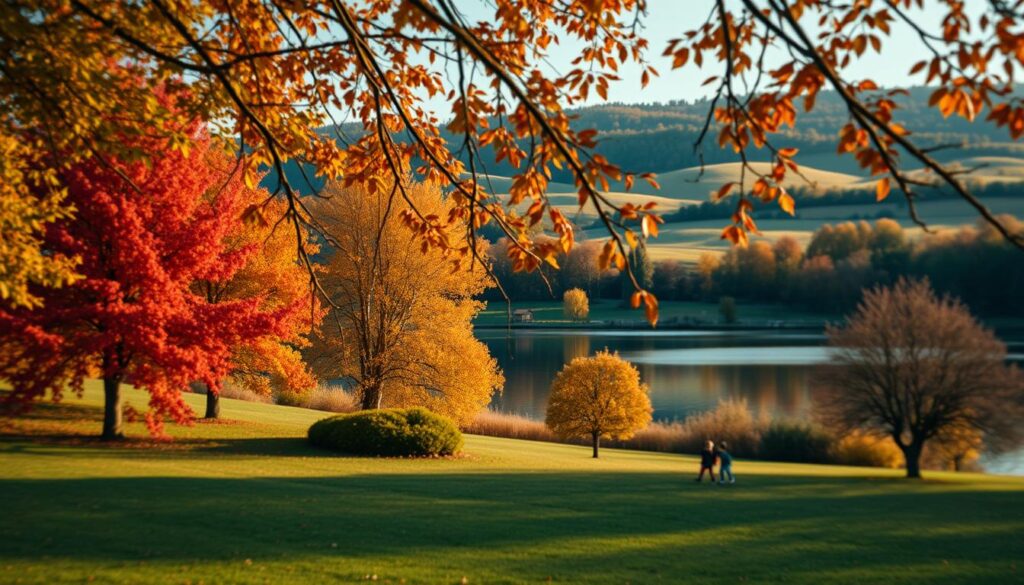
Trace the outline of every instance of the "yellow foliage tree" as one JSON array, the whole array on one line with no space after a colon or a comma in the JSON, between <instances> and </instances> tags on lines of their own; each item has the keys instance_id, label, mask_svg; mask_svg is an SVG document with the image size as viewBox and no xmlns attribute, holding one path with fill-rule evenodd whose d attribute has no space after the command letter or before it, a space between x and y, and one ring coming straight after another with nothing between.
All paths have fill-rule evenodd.
<instances>
[{"instance_id":1,"label":"yellow foliage tree","mask_svg":"<svg viewBox=\"0 0 1024 585\"><path fill-rule=\"evenodd\" d=\"M565 318L575 321L587 321L589 314L589 300L585 292L577 287L566 291L563 296L563 314Z\"/></svg>"},{"instance_id":2,"label":"yellow foliage tree","mask_svg":"<svg viewBox=\"0 0 1024 585\"><path fill-rule=\"evenodd\" d=\"M44 172L30 171L33 166L26 163L40 154L31 150L24 141L14 136L4 124L0 126L0 301L14 307L38 307L41 299L30 291L32 286L58 287L76 280L74 269L78 259L43 252L41 246L41 237L46 224L69 216L73 210L63 204L64 194L56 179L56 174L52 169ZM30 182L37 187L31 189Z\"/></svg>"},{"instance_id":3,"label":"yellow foliage tree","mask_svg":"<svg viewBox=\"0 0 1024 585\"><path fill-rule=\"evenodd\" d=\"M462 262L450 249L429 245L425 239L443 239L458 248L467 246L465 231L456 229L414 234L407 227L412 212L440 218L451 212L454 203L433 183L414 183L400 195L399 189L329 186L325 190L328 197L312 204L328 232L334 235L331 256L321 280L332 305L309 353L311 364L322 379L346 379L356 388L363 409L422 406L466 424L487 404L505 380L486 347L473 337L471 321L484 305L473 298L488 287L488 275L481 263Z\"/></svg>"},{"instance_id":4,"label":"yellow foliage tree","mask_svg":"<svg viewBox=\"0 0 1024 585\"><path fill-rule=\"evenodd\" d=\"M617 354L605 350L592 357L574 359L556 375L549 397L545 425L562 438L591 438L594 458L598 458L600 438L628 439L650 422L652 410L647 385L641 384L638 369Z\"/></svg>"}]
</instances>

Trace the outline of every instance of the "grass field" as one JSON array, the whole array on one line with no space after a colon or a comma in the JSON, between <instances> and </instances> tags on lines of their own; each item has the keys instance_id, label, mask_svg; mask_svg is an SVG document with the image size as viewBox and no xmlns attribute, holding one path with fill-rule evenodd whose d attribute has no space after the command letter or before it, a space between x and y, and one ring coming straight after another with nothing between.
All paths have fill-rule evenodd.
<instances>
[{"instance_id":1,"label":"grass field","mask_svg":"<svg viewBox=\"0 0 1024 585\"><path fill-rule=\"evenodd\" d=\"M828 320L839 320L841 316L801 310L797 307L772 304L748 304L740 302L737 306L737 315L741 325L763 325L770 322L783 321L790 325L799 324L820 327ZM662 324L677 319L691 319L710 324L719 324L721 320L718 303L663 301L659 303L659 319ZM590 303L590 326L596 321L633 321L646 324L643 311L623 306L622 299L592 299ZM578 326L579 324L563 318L561 301L524 301L512 303L513 309L531 309L534 313L535 324L555 326ZM488 307L473 321L476 326L506 326L507 314L505 303L498 301L488 303Z\"/></svg>"},{"instance_id":2,"label":"grass field","mask_svg":"<svg viewBox=\"0 0 1024 585\"><path fill-rule=\"evenodd\" d=\"M464 457L441 460L362 459L337 456L308 447L302 437L308 425L324 414L292 408L225 400L224 415L232 421L170 429L178 440L155 446L145 439L107 447L79 435L98 432L99 390L91 385L84 400L39 408L30 419L5 420L0 447L0 583L309 583L375 581L387 583L508 583L531 582L618 583L1011 583L1024 579L1024 479L931 473L925 481L899 480L897 471L737 461L738 485L722 487L692 482L695 458L608 450L595 462L587 448L469 436ZM131 435L145 436L138 422L130 426ZM145 397L132 391L130 401L141 406ZM187 396L196 407L202 396Z\"/></svg>"}]
</instances>

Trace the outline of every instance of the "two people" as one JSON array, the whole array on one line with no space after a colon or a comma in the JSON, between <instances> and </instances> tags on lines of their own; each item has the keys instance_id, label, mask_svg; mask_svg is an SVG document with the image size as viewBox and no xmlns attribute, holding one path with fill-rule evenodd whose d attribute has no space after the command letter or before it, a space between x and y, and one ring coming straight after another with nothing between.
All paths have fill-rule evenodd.
<instances>
[{"instance_id":1,"label":"two people","mask_svg":"<svg viewBox=\"0 0 1024 585\"><path fill-rule=\"evenodd\" d=\"M711 482L715 483L715 474L714 467L717 461L719 464L719 484L724 484L728 475L729 483L735 483L735 478L731 470L732 459L731 455L728 451L728 446L725 441L721 441L717 447L713 441L708 440L703 451L701 453L701 463L700 472L695 481L700 483L703 479L705 471L707 471Z\"/></svg>"}]
</instances>

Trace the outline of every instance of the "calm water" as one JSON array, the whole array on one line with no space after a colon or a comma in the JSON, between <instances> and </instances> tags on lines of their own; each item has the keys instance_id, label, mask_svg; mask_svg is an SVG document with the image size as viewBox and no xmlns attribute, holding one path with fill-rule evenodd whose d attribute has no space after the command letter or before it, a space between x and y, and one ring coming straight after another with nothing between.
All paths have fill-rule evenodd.
<instances>
[{"instance_id":1,"label":"calm water","mask_svg":"<svg viewBox=\"0 0 1024 585\"><path fill-rule=\"evenodd\" d=\"M815 367L827 361L829 353L820 331L652 331L574 330L513 330L511 335L504 329L478 329L475 335L486 343L504 371L506 381L504 393L494 399L492 406L495 410L543 419L548 391L554 375L573 358L590 355L605 348L616 351L639 367L642 380L650 386L655 419L666 421L682 419L693 413L714 408L719 400L731 398L746 399L756 416L763 413L775 417L807 418L811 413L814 390L812 380ZM990 470L1024 475L1024 453L987 463ZM1011 358L1019 362L1024 360L1024 336L1015 336L1008 341Z\"/></svg>"}]
</instances>

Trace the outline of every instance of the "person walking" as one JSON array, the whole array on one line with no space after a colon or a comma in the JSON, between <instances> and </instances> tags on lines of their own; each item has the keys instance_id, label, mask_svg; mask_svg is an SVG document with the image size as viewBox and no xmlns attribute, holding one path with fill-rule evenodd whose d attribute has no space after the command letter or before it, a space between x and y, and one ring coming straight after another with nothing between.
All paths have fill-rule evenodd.
<instances>
[{"instance_id":1,"label":"person walking","mask_svg":"<svg viewBox=\"0 0 1024 585\"><path fill-rule=\"evenodd\" d=\"M735 484L735 478L731 470L732 460L731 454L728 451L728 447L727 442L721 441L718 446L717 453L720 462L719 473L719 484L725 484L727 474L728 475L730 484ZM712 477L712 481L714 481L713 476Z\"/></svg>"},{"instance_id":2,"label":"person walking","mask_svg":"<svg viewBox=\"0 0 1024 585\"><path fill-rule=\"evenodd\" d=\"M694 480L697 482L701 482L703 478L705 471L709 472L710 480L713 484L715 480L714 466L717 459L717 455L715 450L713 441L708 440L703 451L701 453L701 464L699 476Z\"/></svg>"}]
</instances>

